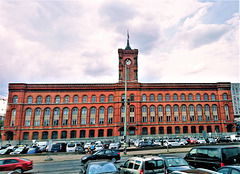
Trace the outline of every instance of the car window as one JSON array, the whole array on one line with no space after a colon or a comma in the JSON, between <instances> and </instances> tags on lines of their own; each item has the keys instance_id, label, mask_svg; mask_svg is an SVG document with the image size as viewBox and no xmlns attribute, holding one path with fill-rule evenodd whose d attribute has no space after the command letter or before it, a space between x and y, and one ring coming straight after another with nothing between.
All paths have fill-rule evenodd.
<instances>
[{"instance_id":1,"label":"car window","mask_svg":"<svg viewBox=\"0 0 240 174\"><path fill-rule=\"evenodd\" d=\"M136 160L135 162L134 169L138 170L140 166L141 162L141 161Z\"/></svg>"},{"instance_id":2,"label":"car window","mask_svg":"<svg viewBox=\"0 0 240 174\"><path fill-rule=\"evenodd\" d=\"M231 174L239 174L239 171L234 169L233 168Z\"/></svg>"},{"instance_id":3,"label":"car window","mask_svg":"<svg viewBox=\"0 0 240 174\"><path fill-rule=\"evenodd\" d=\"M13 159L7 159L9 160L5 160L4 164L9 164L18 163L18 161Z\"/></svg>"},{"instance_id":4,"label":"car window","mask_svg":"<svg viewBox=\"0 0 240 174\"><path fill-rule=\"evenodd\" d=\"M220 158L219 155L219 150L217 149L208 149L208 156L212 158Z\"/></svg>"},{"instance_id":5,"label":"car window","mask_svg":"<svg viewBox=\"0 0 240 174\"><path fill-rule=\"evenodd\" d=\"M164 168L163 161L164 160L148 160L150 161L146 161L145 164L145 169L147 170L151 170Z\"/></svg>"},{"instance_id":6,"label":"car window","mask_svg":"<svg viewBox=\"0 0 240 174\"><path fill-rule=\"evenodd\" d=\"M130 160L127 160L124 164L123 166L125 167L123 168L127 168L129 163L130 163Z\"/></svg>"},{"instance_id":7,"label":"car window","mask_svg":"<svg viewBox=\"0 0 240 174\"><path fill-rule=\"evenodd\" d=\"M133 169L134 161L130 161L128 165L129 170L130 169Z\"/></svg>"},{"instance_id":8,"label":"car window","mask_svg":"<svg viewBox=\"0 0 240 174\"><path fill-rule=\"evenodd\" d=\"M221 168L223 169L218 169L220 170L216 171L222 174L228 174L229 168Z\"/></svg>"},{"instance_id":9,"label":"car window","mask_svg":"<svg viewBox=\"0 0 240 174\"><path fill-rule=\"evenodd\" d=\"M238 148L225 148L227 149L222 149L222 154L223 160L229 160L235 157L235 158L239 156L240 156L240 149Z\"/></svg>"},{"instance_id":10,"label":"car window","mask_svg":"<svg viewBox=\"0 0 240 174\"><path fill-rule=\"evenodd\" d=\"M196 157L197 151L197 149L192 149L189 153L189 157Z\"/></svg>"},{"instance_id":11,"label":"car window","mask_svg":"<svg viewBox=\"0 0 240 174\"><path fill-rule=\"evenodd\" d=\"M103 155L105 151L100 151L96 153L99 155Z\"/></svg>"},{"instance_id":12,"label":"car window","mask_svg":"<svg viewBox=\"0 0 240 174\"><path fill-rule=\"evenodd\" d=\"M5 160L0 160L0 165L3 165Z\"/></svg>"},{"instance_id":13,"label":"car window","mask_svg":"<svg viewBox=\"0 0 240 174\"><path fill-rule=\"evenodd\" d=\"M107 154L111 154L113 152L110 150L106 150L105 153Z\"/></svg>"}]
</instances>

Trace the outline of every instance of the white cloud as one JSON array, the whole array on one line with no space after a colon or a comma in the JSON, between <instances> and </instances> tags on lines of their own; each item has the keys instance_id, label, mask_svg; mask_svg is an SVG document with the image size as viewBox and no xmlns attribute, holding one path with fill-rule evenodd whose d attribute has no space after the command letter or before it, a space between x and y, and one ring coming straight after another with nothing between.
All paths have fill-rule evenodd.
<instances>
[{"instance_id":1,"label":"white cloud","mask_svg":"<svg viewBox=\"0 0 240 174\"><path fill-rule=\"evenodd\" d=\"M126 31L130 29L130 43L132 48L139 49L139 82L207 82L228 81L237 82L239 78L238 70L239 66L238 32L239 26L238 13L233 12L233 17L223 23L204 23L203 17L207 17L209 8L214 6L215 2L201 2L194 0L185 0L181 1L173 0L129 1L125 0L117 1L110 0L106 1L47 1L0 1L0 35L1 55L0 67L3 73L0 74L0 94L7 90L7 83L12 82L43 83L114 83L118 81L118 48L126 48Z\"/></svg>"}]
</instances>

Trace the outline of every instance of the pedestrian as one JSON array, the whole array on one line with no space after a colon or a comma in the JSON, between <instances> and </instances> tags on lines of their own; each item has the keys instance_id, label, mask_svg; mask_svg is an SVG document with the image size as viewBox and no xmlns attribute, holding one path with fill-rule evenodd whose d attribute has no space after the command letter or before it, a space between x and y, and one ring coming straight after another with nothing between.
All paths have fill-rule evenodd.
<instances>
[{"instance_id":1,"label":"pedestrian","mask_svg":"<svg viewBox=\"0 0 240 174\"><path fill-rule=\"evenodd\" d=\"M92 155L95 148L94 144L92 142L91 149L91 153Z\"/></svg>"},{"instance_id":2,"label":"pedestrian","mask_svg":"<svg viewBox=\"0 0 240 174\"><path fill-rule=\"evenodd\" d=\"M90 154L91 150L90 144L88 147L88 154Z\"/></svg>"}]
</instances>

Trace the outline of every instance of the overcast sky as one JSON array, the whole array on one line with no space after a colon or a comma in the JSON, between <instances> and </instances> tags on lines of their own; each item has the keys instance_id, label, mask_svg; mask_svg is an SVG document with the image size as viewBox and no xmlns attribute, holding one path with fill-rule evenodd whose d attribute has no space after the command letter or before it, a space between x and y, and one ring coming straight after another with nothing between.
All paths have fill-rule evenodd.
<instances>
[{"instance_id":1,"label":"overcast sky","mask_svg":"<svg viewBox=\"0 0 240 174\"><path fill-rule=\"evenodd\" d=\"M8 83L118 83L118 48L126 48L127 30L129 30L131 48L139 50L138 60L139 64L138 73L140 83L207 83L226 82L239 83L239 4L238 0L213 1L199 0L103 0L93 0L89 1L83 0L42 0L10 1L0 0L0 96L8 96Z\"/></svg>"}]
</instances>

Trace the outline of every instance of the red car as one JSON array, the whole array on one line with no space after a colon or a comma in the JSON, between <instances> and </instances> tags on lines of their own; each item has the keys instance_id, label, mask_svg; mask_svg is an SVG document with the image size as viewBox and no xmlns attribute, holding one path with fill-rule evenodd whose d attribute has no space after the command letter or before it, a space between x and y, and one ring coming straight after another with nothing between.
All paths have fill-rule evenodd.
<instances>
[{"instance_id":1,"label":"red car","mask_svg":"<svg viewBox=\"0 0 240 174\"><path fill-rule=\"evenodd\" d=\"M24 173L22 172L30 170L33 168L33 164L32 160L30 160L23 158L19 158L13 157L11 158L4 158L0 159L0 171L16 171L20 173Z\"/></svg>"},{"instance_id":2,"label":"red car","mask_svg":"<svg viewBox=\"0 0 240 174\"><path fill-rule=\"evenodd\" d=\"M188 138L187 140L188 144L197 144L198 143L196 139L194 138Z\"/></svg>"}]
</instances>

